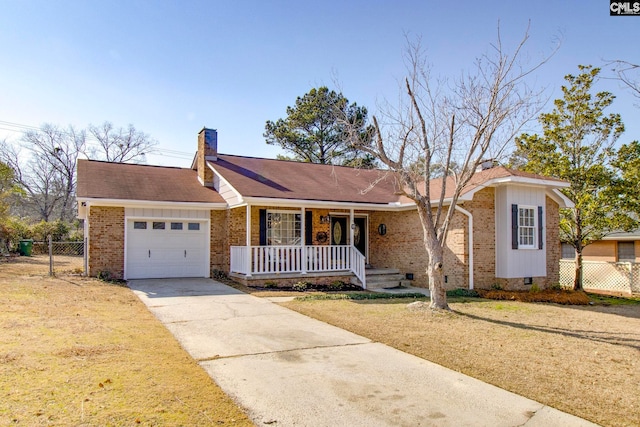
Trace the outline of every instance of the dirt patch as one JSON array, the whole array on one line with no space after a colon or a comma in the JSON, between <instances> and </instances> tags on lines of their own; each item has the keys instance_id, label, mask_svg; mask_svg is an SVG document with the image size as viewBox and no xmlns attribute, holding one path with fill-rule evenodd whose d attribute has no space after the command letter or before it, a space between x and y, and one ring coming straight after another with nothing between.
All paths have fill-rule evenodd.
<instances>
[{"instance_id":1,"label":"dirt patch","mask_svg":"<svg viewBox=\"0 0 640 427\"><path fill-rule=\"evenodd\" d=\"M37 257L22 257L0 262L0 337L0 402L0 425L48 425L65 426L126 425L253 425L238 407L210 378L128 288L85 278L72 276L48 277L48 264Z\"/></svg>"},{"instance_id":2,"label":"dirt patch","mask_svg":"<svg viewBox=\"0 0 640 427\"><path fill-rule=\"evenodd\" d=\"M640 305L600 306L566 306L465 298L451 301L452 312L433 312L427 309L408 310L407 306L415 300L314 300L285 302L284 306L468 375L602 425L613 426L636 426L640 425L640 319Z\"/></svg>"}]
</instances>

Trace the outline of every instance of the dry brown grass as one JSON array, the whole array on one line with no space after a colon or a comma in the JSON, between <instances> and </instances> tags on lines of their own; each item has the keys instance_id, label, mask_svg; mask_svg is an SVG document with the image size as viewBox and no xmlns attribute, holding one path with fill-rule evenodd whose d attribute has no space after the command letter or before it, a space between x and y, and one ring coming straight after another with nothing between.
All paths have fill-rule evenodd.
<instances>
[{"instance_id":1,"label":"dry brown grass","mask_svg":"<svg viewBox=\"0 0 640 427\"><path fill-rule=\"evenodd\" d=\"M567 306L473 299L461 299L451 303L452 313L435 313L428 310L407 310L408 300L351 301L347 300L313 301L294 301L282 304L287 307L428 360L597 423L610 426L640 426L640 305L601 307Z\"/></svg>"},{"instance_id":2,"label":"dry brown grass","mask_svg":"<svg viewBox=\"0 0 640 427\"><path fill-rule=\"evenodd\" d=\"M543 302L573 305L588 305L590 301L589 296L584 292L579 292L571 290L559 290L549 289L536 292L528 291L483 290L477 290L478 294L484 298L496 300L508 300L524 302Z\"/></svg>"},{"instance_id":3,"label":"dry brown grass","mask_svg":"<svg viewBox=\"0 0 640 427\"><path fill-rule=\"evenodd\" d=\"M166 329L126 287L78 277L47 278L48 260L44 257L14 259L0 263L0 375L0 425L106 426L111 425L253 425L244 414L188 355Z\"/></svg>"}]
</instances>

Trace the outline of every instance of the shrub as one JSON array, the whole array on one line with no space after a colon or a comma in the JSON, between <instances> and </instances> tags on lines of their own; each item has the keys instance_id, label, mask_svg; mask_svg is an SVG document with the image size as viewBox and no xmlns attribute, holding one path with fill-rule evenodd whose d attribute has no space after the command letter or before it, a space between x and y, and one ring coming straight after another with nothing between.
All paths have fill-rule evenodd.
<instances>
[{"instance_id":1,"label":"shrub","mask_svg":"<svg viewBox=\"0 0 640 427\"><path fill-rule=\"evenodd\" d=\"M47 241L50 234L53 241L63 241L68 236L70 229L69 223L59 220L51 222L42 221L36 224L31 227L33 239L36 241Z\"/></svg>"},{"instance_id":2,"label":"shrub","mask_svg":"<svg viewBox=\"0 0 640 427\"><path fill-rule=\"evenodd\" d=\"M345 282L338 280L331 282L327 287L329 291L337 291L341 290L345 288Z\"/></svg>"},{"instance_id":3,"label":"shrub","mask_svg":"<svg viewBox=\"0 0 640 427\"><path fill-rule=\"evenodd\" d=\"M19 247L19 241L22 239L28 239L33 237L32 232L27 222L17 217L9 217L0 224L0 238L6 239L5 240L6 247L8 251L17 251Z\"/></svg>"},{"instance_id":4,"label":"shrub","mask_svg":"<svg viewBox=\"0 0 640 427\"><path fill-rule=\"evenodd\" d=\"M303 292L307 290L310 284L307 282L301 281L292 285L292 288L294 291Z\"/></svg>"},{"instance_id":5,"label":"shrub","mask_svg":"<svg viewBox=\"0 0 640 427\"><path fill-rule=\"evenodd\" d=\"M212 272L212 278L215 280L224 280L228 279L228 277L226 273L224 271L216 269L213 269Z\"/></svg>"},{"instance_id":6,"label":"shrub","mask_svg":"<svg viewBox=\"0 0 640 427\"><path fill-rule=\"evenodd\" d=\"M276 288L278 287L278 283L273 281L267 281L264 283L264 287L270 289Z\"/></svg>"},{"instance_id":7,"label":"shrub","mask_svg":"<svg viewBox=\"0 0 640 427\"><path fill-rule=\"evenodd\" d=\"M540 292L540 289L538 285L534 283L531 287L529 291L531 293L536 293Z\"/></svg>"},{"instance_id":8,"label":"shrub","mask_svg":"<svg viewBox=\"0 0 640 427\"><path fill-rule=\"evenodd\" d=\"M103 271L99 271L96 277L100 280L109 282L110 281L112 280L112 274L110 271L106 270L101 270Z\"/></svg>"},{"instance_id":9,"label":"shrub","mask_svg":"<svg viewBox=\"0 0 640 427\"><path fill-rule=\"evenodd\" d=\"M455 289L447 291L446 293L448 297L479 297L479 295L477 291L472 289L468 289L458 288L459 289Z\"/></svg>"},{"instance_id":10,"label":"shrub","mask_svg":"<svg viewBox=\"0 0 640 427\"><path fill-rule=\"evenodd\" d=\"M495 283L491 285L491 289L494 290L503 290L503 288L500 284L496 283Z\"/></svg>"}]
</instances>

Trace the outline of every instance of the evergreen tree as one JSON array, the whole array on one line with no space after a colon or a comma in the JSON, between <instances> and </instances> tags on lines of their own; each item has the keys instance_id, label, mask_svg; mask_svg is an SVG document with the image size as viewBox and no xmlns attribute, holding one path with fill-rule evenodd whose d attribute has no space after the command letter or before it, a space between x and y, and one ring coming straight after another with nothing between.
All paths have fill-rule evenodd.
<instances>
[{"instance_id":1,"label":"evergreen tree","mask_svg":"<svg viewBox=\"0 0 640 427\"><path fill-rule=\"evenodd\" d=\"M580 74L564 76L568 84L562 87L563 98L554 100L555 109L551 112L540 115L539 120L543 130L542 135L523 134L516 139L517 150L516 158L526 159L520 166L524 170L562 179L569 182L571 186L561 191L575 204L573 208L561 210L561 239L574 247L576 253L574 290L582 289L582 256L584 248L594 241L599 240L611 232L630 229L636 225L636 216L629 211L630 204L627 198L633 185L637 186L637 175L635 185L622 172L625 166L625 153L633 155L633 149L638 150L637 143L621 150L619 156L614 147L625 128L619 114L605 114L604 110L613 103L614 95L608 92L593 93L593 86L601 69L580 65Z\"/></svg>"}]
</instances>

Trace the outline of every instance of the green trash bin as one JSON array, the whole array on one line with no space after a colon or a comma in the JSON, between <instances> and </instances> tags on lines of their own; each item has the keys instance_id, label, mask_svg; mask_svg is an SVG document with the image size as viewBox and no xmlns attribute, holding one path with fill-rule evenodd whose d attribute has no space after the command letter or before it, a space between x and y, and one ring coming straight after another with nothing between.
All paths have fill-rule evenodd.
<instances>
[{"instance_id":1,"label":"green trash bin","mask_svg":"<svg viewBox=\"0 0 640 427\"><path fill-rule=\"evenodd\" d=\"M23 239L25 240L20 240L19 245L19 249L20 255L25 256L32 256L33 243L33 239Z\"/></svg>"}]
</instances>

